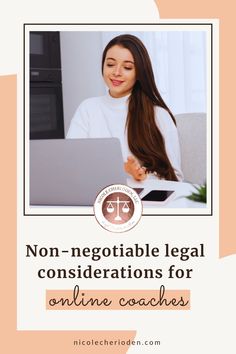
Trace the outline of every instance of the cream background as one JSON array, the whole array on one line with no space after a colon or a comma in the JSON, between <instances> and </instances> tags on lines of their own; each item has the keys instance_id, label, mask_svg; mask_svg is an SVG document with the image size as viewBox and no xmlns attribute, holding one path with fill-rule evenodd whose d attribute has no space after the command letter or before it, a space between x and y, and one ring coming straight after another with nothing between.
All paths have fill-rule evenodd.
<instances>
[{"instance_id":1,"label":"cream background","mask_svg":"<svg viewBox=\"0 0 236 354\"><path fill-rule=\"evenodd\" d=\"M217 101L218 83L217 78L218 56L218 48L216 39L215 46L214 75L215 79L214 153L214 217L206 217L183 216L177 217L143 217L139 225L132 230L124 234L113 234L101 229L93 216L81 217L38 217L19 217L19 226L18 251L20 256L18 260L19 279L18 316L18 328L26 330L107 330L118 330L124 327L128 330L137 329L136 339L146 338L159 339L165 342L165 346L161 349L163 353L172 352L176 346L176 342L180 347L184 336L185 352L193 352L192 343L196 341L196 332L203 337L207 331L203 325L199 331L199 324L204 316L211 315L211 308L209 302L213 294L217 293L218 282L214 281L217 264L218 246L218 161L218 110ZM60 280L53 279L37 280L36 273L39 268L72 268L80 264L85 266L91 263L88 259L76 260L67 256L53 259L43 258L25 258L26 249L25 243L38 244L42 247L56 246L62 249L75 246L106 247L122 243L127 246L135 243L146 244L163 248L164 243L169 243L174 247L197 247L201 243L205 244L206 257L185 262L179 261L175 258L167 259L160 257L151 261L147 259L116 259L109 258L102 261L92 263L95 267L114 268L130 263L133 267L162 268L165 272L172 263L181 268L194 268L192 280L180 279L169 280L165 276L159 280L109 280L105 279L79 280ZM72 289L77 283L81 289L158 289L162 283L168 289L191 289L191 311L135 311L131 312L113 311L85 311L81 312L71 311L45 311L45 289ZM27 282L35 284L30 292L26 286ZM138 347L132 347L129 352L138 352ZM146 352L152 352L155 348L145 347ZM217 38L217 21L215 21L215 34ZM18 207L22 209L22 201L20 197ZM205 338L206 346L209 342Z\"/></svg>"}]
</instances>

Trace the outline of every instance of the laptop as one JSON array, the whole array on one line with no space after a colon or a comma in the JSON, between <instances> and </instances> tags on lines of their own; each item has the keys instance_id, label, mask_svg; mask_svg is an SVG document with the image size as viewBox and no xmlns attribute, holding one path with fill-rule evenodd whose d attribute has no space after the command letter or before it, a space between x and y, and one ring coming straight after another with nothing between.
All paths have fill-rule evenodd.
<instances>
[{"instance_id":1,"label":"laptop","mask_svg":"<svg viewBox=\"0 0 236 354\"><path fill-rule=\"evenodd\" d=\"M30 205L88 206L93 205L97 195L102 189L111 184L127 184L127 176L124 171L123 166L123 160L119 138L97 138L89 139L63 139L41 140L30 140L30 159L29 163L30 175Z\"/></svg>"}]
</instances>

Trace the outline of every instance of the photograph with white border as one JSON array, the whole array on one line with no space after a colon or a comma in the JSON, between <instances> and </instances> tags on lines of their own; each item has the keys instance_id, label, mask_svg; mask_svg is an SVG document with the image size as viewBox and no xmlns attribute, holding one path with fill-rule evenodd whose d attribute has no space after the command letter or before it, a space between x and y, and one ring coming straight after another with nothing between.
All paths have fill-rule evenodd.
<instances>
[{"instance_id":1,"label":"photograph with white border","mask_svg":"<svg viewBox=\"0 0 236 354\"><path fill-rule=\"evenodd\" d=\"M73 174L75 163L65 163L68 168L63 170L63 158L67 161L77 156L77 169L83 183L88 183L88 188L81 187L85 192L92 189L94 180L100 187L94 197L106 186L115 183L124 183L124 177L129 186L139 191L141 199L153 191L173 191L173 197L167 200L144 200L143 205L143 215L212 215L212 180L213 142L214 131L212 123L214 100L212 85L212 69L215 58L213 42L214 23L209 21L204 22L168 23L162 20L159 24L123 25L25 25L25 46L24 50L25 68L24 103L25 108L24 125L24 189L22 197L25 215L93 215L93 202L86 203L86 199L81 203L60 201L61 184L65 175L67 189L75 197L76 191L73 187L74 179L71 185L68 179ZM134 36L143 43L149 55L156 85L163 101L175 119L179 146L179 152L176 146L175 136L166 122L171 120L170 114L160 106L161 118L157 123L162 134L166 127L161 126L166 124L168 133L164 138L167 155L177 177L175 181L152 172L146 172L147 176L144 180L137 180L131 175L124 171L123 164L132 153L128 144L126 115L121 125L116 126L115 119L108 115L110 109L115 111L114 118L119 118L125 96L117 99L108 94L110 89L102 73L102 58L104 49L110 41L116 37L125 35ZM107 148L107 155L103 158L98 147L94 153L80 147L78 154L58 153L54 145L68 145L76 139L81 140L95 139L110 140L110 146L117 145L114 149L115 156L110 154L113 148ZM58 68L45 68L43 51L45 47L40 37L41 33L50 34L58 33L60 56ZM45 193L48 199L52 192L57 197L51 202L31 201L32 190L36 190L40 197ZM44 164L31 163L31 149L36 150ZM82 134L75 137L71 125L77 125L79 115ZM47 169L50 165L49 177L50 185L44 188L45 179L41 178ZM86 165L86 153L98 162L91 166ZM99 120L100 115L105 116L106 133L103 129L103 122ZM32 174L38 177L35 185L31 180ZM108 109L103 113L103 104L107 101ZM56 164L57 170L49 161L61 161ZM88 109L95 115L90 120ZM53 153L49 153L48 144L52 146ZM114 85L117 90L119 80L115 80ZM52 50L49 56L51 61L48 66L52 65ZM41 57L42 67L36 66ZM36 168L36 172L31 172L31 165ZM49 134L59 126L58 132ZM49 44L51 36L46 36ZM60 115L62 123L57 123ZM89 126L88 132L83 130ZM120 179L115 179L118 173ZM59 176L60 184L56 182ZM37 183L42 183L39 189ZM88 108L89 103L94 107ZM218 129L215 123L214 129ZM82 162L78 159L82 156ZM94 133L97 128L98 134Z\"/></svg>"}]
</instances>

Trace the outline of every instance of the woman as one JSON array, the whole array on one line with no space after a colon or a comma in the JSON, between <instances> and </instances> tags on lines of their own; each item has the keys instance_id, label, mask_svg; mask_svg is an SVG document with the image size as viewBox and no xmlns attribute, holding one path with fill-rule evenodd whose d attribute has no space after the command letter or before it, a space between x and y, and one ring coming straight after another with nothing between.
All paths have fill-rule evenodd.
<instances>
[{"instance_id":1,"label":"woman","mask_svg":"<svg viewBox=\"0 0 236 354\"><path fill-rule=\"evenodd\" d=\"M106 96L87 99L79 106L71 122L67 138L81 138L116 137L120 139L124 160L124 170L136 180L142 181L151 173L162 179L177 181L183 178L180 166L180 154L178 136L174 117L160 95L155 83L151 62L147 51L142 42L135 36L126 34L118 36L111 40L104 50L102 60L102 72L104 80L109 90Z\"/></svg>"}]
</instances>

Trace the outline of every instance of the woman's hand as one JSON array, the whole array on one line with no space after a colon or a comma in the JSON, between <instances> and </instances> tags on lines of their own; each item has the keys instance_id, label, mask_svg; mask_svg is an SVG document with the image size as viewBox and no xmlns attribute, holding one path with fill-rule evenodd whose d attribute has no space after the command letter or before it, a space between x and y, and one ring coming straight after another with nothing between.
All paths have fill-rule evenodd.
<instances>
[{"instance_id":1,"label":"woman's hand","mask_svg":"<svg viewBox=\"0 0 236 354\"><path fill-rule=\"evenodd\" d=\"M127 160L124 164L124 168L127 173L131 175L134 179L138 181L142 181L146 179L147 175L147 172L145 167L142 167L136 158L132 156L128 156Z\"/></svg>"}]
</instances>

